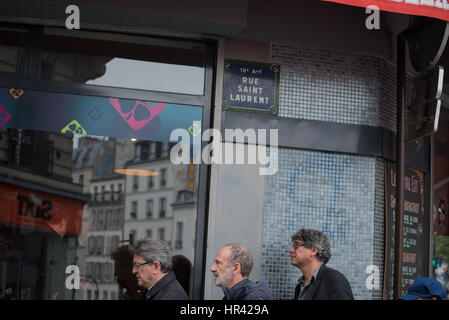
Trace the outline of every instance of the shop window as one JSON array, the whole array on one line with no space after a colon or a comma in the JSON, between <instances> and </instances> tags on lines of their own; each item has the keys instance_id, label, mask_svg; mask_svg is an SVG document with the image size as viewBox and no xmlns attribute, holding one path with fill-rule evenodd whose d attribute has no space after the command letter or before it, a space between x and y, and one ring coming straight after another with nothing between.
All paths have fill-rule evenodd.
<instances>
[{"instance_id":1,"label":"shop window","mask_svg":"<svg viewBox=\"0 0 449 320\"><path fill-rule=\"evenodd\" d=\"M109 254L124 245L133 245L144 236L177 239L176 226L170 227L173 221L167 219L159 222L142 219L138 221L138 202L142 202L141 217L166 217L168 199L177 199L177 191L166 188L159 193L159 183L166 187L168 171L176 171L168 156L170 147L166 133L179 127L188 128L193 121L203 119L205 109L209 104L200 105L191 101L209 101L203 97L187 98L183 95L165 93L168 102L164 104L164 117L158 117L148 126L136 129L124 114L145 96L151 95L139 89L203 95L204 81L191 75L186 79L175 72L154 72L146 67L157 64L194 68L204 73L204 44L195 49L189 44L184 48L159 46L144 41L136 46L130 36L103 35L103 39L87 39L88 32L72 33L61 30L59 35L47 28L43 43L41 78L49 80L38 83L46 88L35 87L32 80L25 98L11 99L10 87L1 88L1 97L8 97L8 104L0 101L5 110L0 110L0 122L7 111L13 117L13 121L0 123L0 169L9 179L0 182L0 203L13 207L9 212L26 216L0 221L0 234L6 241L8 250L28 261L44 266L51 260L50 267L38 271L44 281L32 285L31 292L38 299L50 298L54 293L54 288L65 288L64 268L76 262L81 271L81 283L87 287L86 293L59 295L61 299L83 298L93 300L107 298L114 299L112 287L118 287L116 282L107 290L100 281L114 282L114 266ZM28 68L23 63L25 42L15 44L0 27L0 75L7 79L5 72L19 72ZM142 175L141 184L147 183L149 193L143 184L139 193L138 176L115 172L118 168L158 171L162 167L161 178ZM28 269L8 269L1 272L3 282L19 287L18 279L26 278ZM183 249L192 255L188 257L192 262L194 258L195 230L188 233L183 227ZM175 210L170 207L170 214L181 215L192 221L196 220L197 207ZM109 101L116 96L108 93L108 89L100 86L111 86L136 90L119 89L111 91L119 97L124 96L118 109ZM147 159L134 166L135 152L134 133L143 146L139 153L139 159ZM125 60L131 64L124 68L118 77L114 74L115 62L121 63ZM172 175L171 185L181 186L186 177ZM111 197L117 192L122 195L132 193L132 201ZM114 106L114 122L104 115ZM134 120L149 119L148 114L140 115L136 112ZM132 62L139 62L139 73L133 73ZM160 87L155 86L147 77L157 77ZM160 121L161 129L157 135L154 131ZM17 293L16 297L26 299L28 295ZM91 191L91 195L84 193L83 185ZM146 136L155 137L155 140L143 141ZM94 95L93 89L101 91L101 95ZM75 34L78 38L74 39L68 34ZM154 194L152 202L145 203ZM51 254L51 259L41 252ZM156 102L143 101L149 105ZM20 48L11 51L9 47ZM17 195L11 200L10 194Z\"/></svg>"}]
</instances>

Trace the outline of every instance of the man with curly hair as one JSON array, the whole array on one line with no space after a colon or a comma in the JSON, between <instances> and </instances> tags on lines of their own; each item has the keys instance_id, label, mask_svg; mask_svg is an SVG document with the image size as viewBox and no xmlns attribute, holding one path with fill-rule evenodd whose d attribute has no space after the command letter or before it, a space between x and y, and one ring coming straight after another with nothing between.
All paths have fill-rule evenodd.
<instances>
[{"instance_id":1,"label":"man with curly hair","mask_svg":"<svg viewBox=\"0 0 449 320\"><path fill-rule=\"evenodd\" d=\"M354 300L353 294L349 283L343 274L325 265L331 257L330 244L329 238L325 234L320 231L311 229L301 229L294 233L291 238L293 243L289 251L291 255L291 263L300 269L303 274L299 280L298 284L295 289L294 300Z\"/></svg>"}]
</instances>

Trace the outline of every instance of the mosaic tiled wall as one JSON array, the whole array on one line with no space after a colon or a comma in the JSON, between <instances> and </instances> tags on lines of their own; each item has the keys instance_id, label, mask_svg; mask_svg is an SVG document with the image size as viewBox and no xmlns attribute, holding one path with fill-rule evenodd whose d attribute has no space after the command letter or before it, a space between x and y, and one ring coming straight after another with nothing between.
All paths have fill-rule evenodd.
<instances>
[{"instance_id":1,"label":"mosaic tiled wall","mask_svg":"<svg viewBox=\"0 0 449 320\"><path fill-rule=\"evenodd\" d=\"M280 44L272 43L272 62L280 64L281 70L279 112L279 116L284 117L337 122L342 123L378 126L380 122L379 118L380 92L381 85L378 74L382 66L382 60L361 55L350 55L342 53L332 53L326 50L312 50L300 48L287 44Z\"/></svg>"},{"instance_id":2,"label":"mosaic tiled wall","mask_svg":"<svg viewBox=\"0 0 449 320\"><path fill-rule=\"evenodd\" d=\"M342 272L348 278L356 299L372 299L372 293L364 286L367 276L365 272L367 265L373 264L374 211L375 181L375 158L357 156L282 149L279 153L279 170L276 175L267 177L265 189L262 256L262 279L269 287L275 299L291 299L300 274L299 270L291 265L288 251L291 245L290 235L300 228L311 228L321 230L332 239L332 258L327 265Z\"/></svg>"},{"instance_id":3,"label":"mosaic tiled wall","mask_svg":"<svg viewBox=\"0 0 449 320\"><path fill-rule=\"evenodd\" d=\"M332 257L328 265L342 271L350 282L356 299L382 299L384 244L384 160L371 157L282 149L279 154L279 170L277 175L267 177L265 186L262 261L262 279L269 285L275 299L291 299L298 279L301 275L299 270L291 265L288 250L291 244L290 235L299 228L316 228L328 234L332 240ZM324 50L310 50L283 43L272 43L272 62L281 64L280 99L279 117L284 117L383 127L395 131L396 95L394 89L396 82L396 67L382 58L331 52ZM369 264L378 266L381 274L380 288L376 290L366 289L366 268Z\"/></svg>"}]
</instances>

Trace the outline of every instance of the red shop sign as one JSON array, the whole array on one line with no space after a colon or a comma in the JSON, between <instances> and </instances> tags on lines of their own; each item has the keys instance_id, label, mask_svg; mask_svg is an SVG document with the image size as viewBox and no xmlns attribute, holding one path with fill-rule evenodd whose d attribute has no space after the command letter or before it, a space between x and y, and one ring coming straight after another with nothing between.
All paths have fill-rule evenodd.
<instances>
[{"instance_id":1,"label":"red shop sign","mask_svg":"<svg viewBox=\"0 0 449 320\"><path fill-rule=\"evenodd\" d=\"M332 2L362 7L367 7L371 5L377 6L380 10L412 15L425 16L439 19L449 21L449 0L322 0L325 1Z\"/></svg>"},{"instance_id":2,"label":"red shop sign","mask_svg":"<svg viewBox=\"0 0 449 320\"><path fill-rule=\"evenodd\" d=\"M17 225L22 225L42 229L54 231L61 236L66 233L77 234L81 233L84 202L77 200L48 193L33 190L7 184L0 183L0 222L4 222Z\"/></svg>"}]
</instances>

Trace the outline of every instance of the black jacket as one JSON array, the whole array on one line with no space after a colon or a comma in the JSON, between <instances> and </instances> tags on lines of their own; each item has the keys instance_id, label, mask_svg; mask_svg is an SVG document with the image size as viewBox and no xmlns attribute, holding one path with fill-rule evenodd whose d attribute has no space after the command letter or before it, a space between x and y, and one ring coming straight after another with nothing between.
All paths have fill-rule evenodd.
<instances>
[{"instance_id":1,"label":"black jacket","mask_svg":"<svg viewBox=\"0 0 449 320\"><path fill-rule=\"evenodd\" d=\"M223 300L272 300L271 294L269 290L263 283L259 282L256 283L246 278L235 285L231 288L223 288L224 296Z\"/></svg>"},{"instance_id":2,"label":"black jacket","mask_svg":"<svg viewBox=\"0 0 449 320\"><path fill-rule=\"evenodd\" d=\"M177 280L173 272L169 272L154 285L151 289L146 291L144 297L145 300L188 300L188 296L182 287Z\"/></svg>"},{"instance_id":3,"label":"black jacket","mask_svg":"<svg viewBox=\"0 0 449 320\"><path fill-rule=\"evenodd\" d=\"M354 300L351 288L349 283L343 274L333 269L328 267L324 264L322 264L315 280L310 285L304 296L304 300ZM294 300L297 300L300 290L300 283L295 287Z\"/></svg>"}]
</instances>

